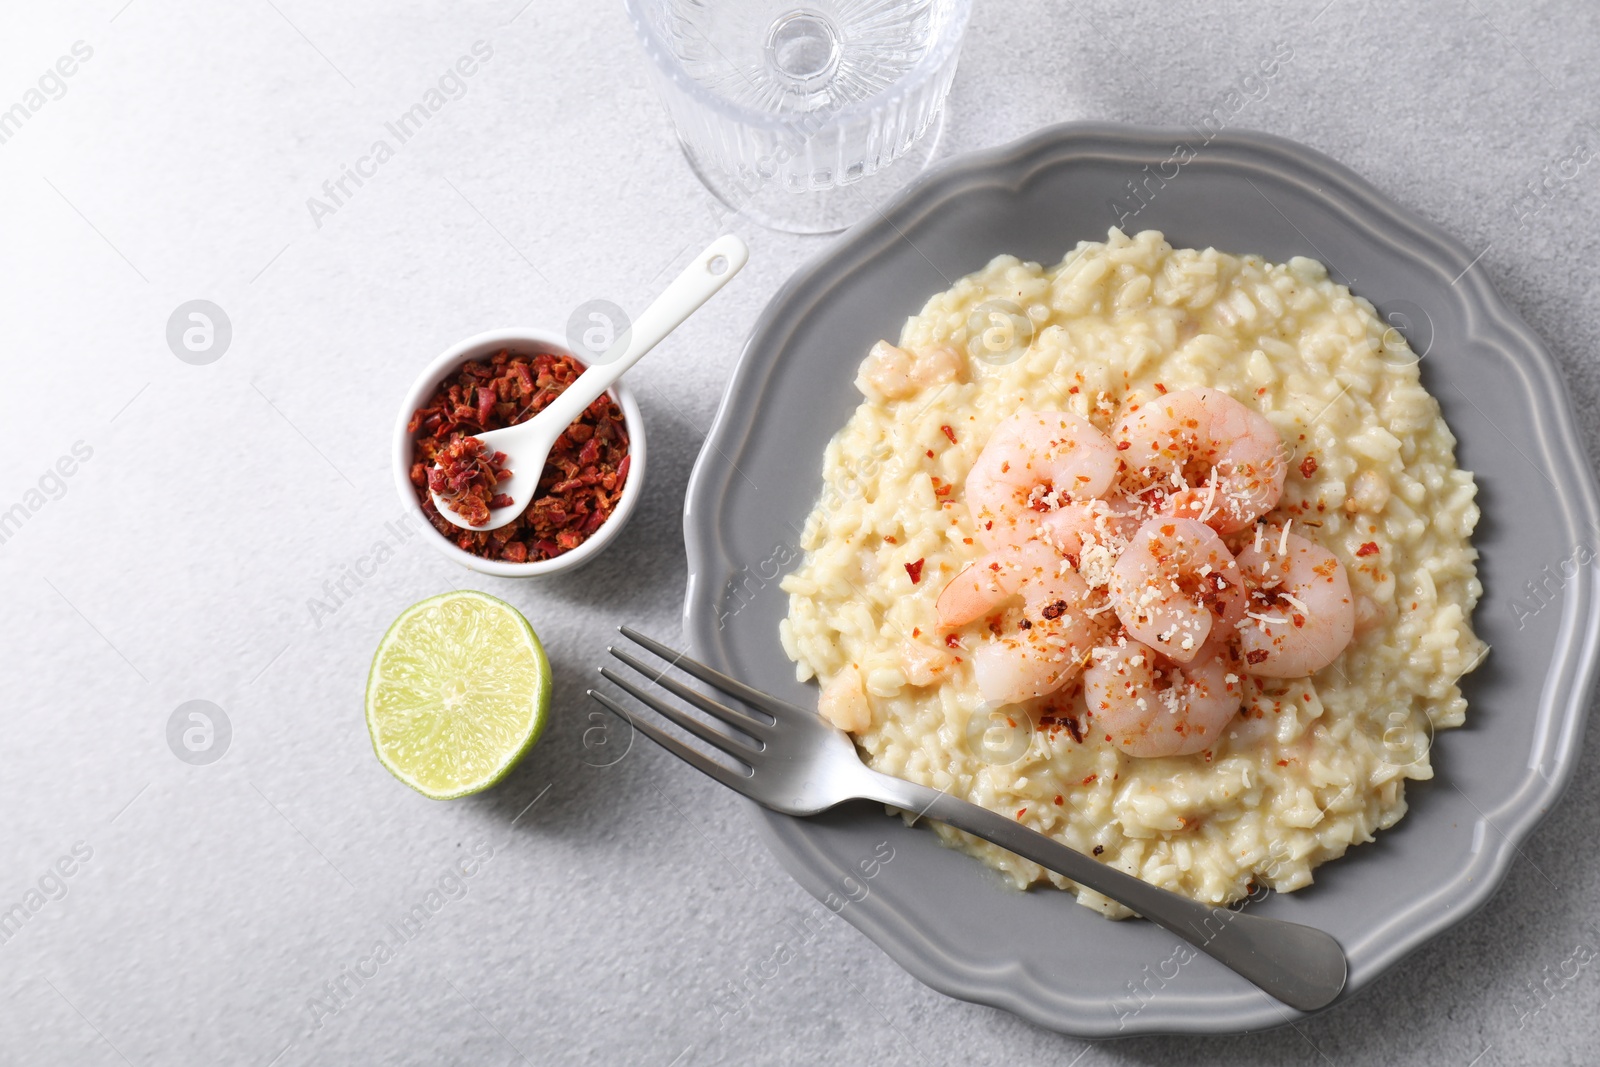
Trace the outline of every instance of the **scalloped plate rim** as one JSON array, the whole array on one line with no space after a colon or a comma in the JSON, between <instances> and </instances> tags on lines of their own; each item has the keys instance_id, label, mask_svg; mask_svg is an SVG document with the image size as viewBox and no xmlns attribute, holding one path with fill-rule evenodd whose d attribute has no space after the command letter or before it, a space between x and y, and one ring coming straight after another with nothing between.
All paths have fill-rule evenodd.
<instances>
[{"instance_id":1,"label":"scalloped plate rim","mask_svg":"<svg viewBox=\"0 0 1600 1067\"><path fill-rule=\"evenodd\" d=\"M961 155L920 175L870 219L847 231L800 268L773 296L750 332L688 481L683 519L688 568L683 624L694 655L722 669L729 662L708 624L716 612L701 594L709 576L732 571L715 514L746 439L783 343L804 308L826 298L852 270L871 262L874 242L891 242L944 201L976 186L1022 188L1040 168L1069 164L1075 154L1143 161L1192 131L1092 122L1053 125L1007 145ZM1312 190L1320 201L1400 255L1464 284L1467 335L1490 348L1522 376L1528 399L1548 417L1536 420L1538 444L1554 468L1580 475L1557 489L1568 534L1600 528L1595 485L1558 369L1542 342L1493 288L1466 247L1438 227L1401 207L1342 164L1297 142L1258 131L1230 130L1217 135L1190 164L1255 169ZM1521 844L1562 795L1575 772L1600 643L1599 580L1591 568L1565 587L1559 633L1539 703L1538 723L1544 738L1518 787L1479 823L1497 831L1451 881L1383 921L1345 948L1352 954L1350 984L1334 1006L1347 1002L1399 961L1488 902L1504 880ZM915 926L915 918L867 900L840 913L916 978L947 995L1008 1010L1041 1026L1086 1038L1158 1033L1234 1033L1282 1026L1306 1017L1256 991L1208 1005L1205 1018L1181 1001L1175 1008L1152 1002L1127 1029L1112 1029L1104 1011L1090 1017L1088 1004L1052 999L1042 977L1017 960L998 962L960 958ZM759 834L785 869L820 900L826 875L845 874L791 818L751 805ZM824 281L834 264L843 263L845 274Z\"/></svg>"}]
</instances>

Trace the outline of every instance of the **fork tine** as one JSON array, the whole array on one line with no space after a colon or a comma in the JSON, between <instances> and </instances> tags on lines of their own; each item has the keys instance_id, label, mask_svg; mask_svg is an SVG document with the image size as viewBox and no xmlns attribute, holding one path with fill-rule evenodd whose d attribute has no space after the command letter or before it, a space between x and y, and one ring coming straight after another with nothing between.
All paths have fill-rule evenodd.
<instances>
[{"instance_id":1,"label":"fork tine","mask_svg":"<svg viewBox=\"0 0 1600 1067\"><path fill-rule=\"evenodd\" d=\"M628 711L625 707L602 692L591 689L586 693L614 713L618 715L659 745L714 780L748 797L749 776L741 774L713 760L652 724L645 721Z\"/></svg>"},{"instance_id":2,"label":"fork tine","mask_svg":"<svg viewBox=\"0 0 1600 1067\"><path fill-rule=\"evenodd\" d=\"M648 677L656 684L713 716L735 726L754 737L759 737L760 733L770 729L771 724L757 719L744 711L726 706L683 684L663 671L657 670L614 647L607 647L610 654L642 675Z\"/></svg>"},{"instance_id":3,"label":"fork tine","mask_svg":"<svg viewBox=\"0 0 1600 1067\"><path fill-rule=\"evenodd\" d=\"M765 746L759 741L749 741L729 735L678 708L643 690L624 677L604 666L599 669L601 675L659 714L727 754L749 764L750 758L757 755Z\"/></svg>"},{"instance_id":4,"label":"fork tine","mask_svg":"<svg viewBox=\"0 0 1600 1067\"><path fill-rule=\"evenodd\" d=\"M625 625L618 629L623 635L684 672L778 718L792 712L800 710L697 661Z\"/></svg>"}]
</instances>

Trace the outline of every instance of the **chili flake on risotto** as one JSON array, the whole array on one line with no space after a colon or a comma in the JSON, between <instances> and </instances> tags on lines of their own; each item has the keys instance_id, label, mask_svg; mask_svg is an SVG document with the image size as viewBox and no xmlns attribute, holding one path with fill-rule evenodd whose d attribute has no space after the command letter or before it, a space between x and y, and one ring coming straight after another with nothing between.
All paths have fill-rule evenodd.
<instances>
[{"instance_id":1,"label":"chili flake on risotto","mask_svg":"<svg viewBox=\"0 0 1600 1067\"><path fill-rule=\"evenodd\" d=\"M824 453L824 494L803 528L804 563L782 581L791 603L780 636L800 678L819 680L819 713L850 733L873 768L976 801L1158 886L1223 905L1262 885L1288 892L1311 883L1313 868L1403 817L1405 779L1429 779L1433 731L1462 724L1466 707L1457 683L1485 654L1468 621L1481 592L1470 537L1479 516L1472 475L1455 466L1454 438L1420 379L1418 359L1365 301L1329 279L1322 263L1172 248L1159 232L1109 233L1106 243L1082 243L1051 269L1004 255L930 300L893 343L875 345L856 378L864 400ZM998 847L940 825L937 832L1025 887L1047 879L1112 918L1130 914L1124 907ZM992 720L1021 739L998 758L976 742Z\"/></svg>"}]
</instances>

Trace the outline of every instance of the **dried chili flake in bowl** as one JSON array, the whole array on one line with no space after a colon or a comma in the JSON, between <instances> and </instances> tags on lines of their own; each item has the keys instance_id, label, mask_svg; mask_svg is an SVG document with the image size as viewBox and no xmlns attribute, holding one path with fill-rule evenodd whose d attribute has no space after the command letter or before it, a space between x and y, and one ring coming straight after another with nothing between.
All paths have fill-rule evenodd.
<instances>
[{"instance_id":1,"label":"dried chili flake in bowl","mask_svg":"<svg viewBox=\"0 0 1600 1067\"><path fill-rule=\"evenodd\" d=\"M512 473L505 465L507 458L505 453L497 451L490 453L485 445L475 437L463 436L453 440L437 453L437 466L427 468L426 477L430 497L435 494L472 526L483 526L489 521L491 509L508 505L512 501L508 495L494 492L498 484L510 478Z\"/></svg>"},{"instance_id":2,"label":"dried chili flake in bowl","mask_svg":"<svg viewBox=\"0 0 1600 1067\"><path fill-rule=\"evenodd\" d=\"M494 488L509 476L504 453L490 453L473 435L525 422L546 407L582 373L584 367L570 355L550 352L515 354L503 348L487 360L468 360L437 386L411 416L406 430L414 442L410 480L421 510L437 531L460 549L485 559L525 564L555 558L581 545L609 518L617 506L630 471L629 436L623 413L611 395L602 395L559 436L549 454L532 501L518 518L492 531L473 531L458 527L439 513L430 494L436 490L461 517L476 526L488 522L489 510L510 502Z\"/></svg>"}]
</instances>

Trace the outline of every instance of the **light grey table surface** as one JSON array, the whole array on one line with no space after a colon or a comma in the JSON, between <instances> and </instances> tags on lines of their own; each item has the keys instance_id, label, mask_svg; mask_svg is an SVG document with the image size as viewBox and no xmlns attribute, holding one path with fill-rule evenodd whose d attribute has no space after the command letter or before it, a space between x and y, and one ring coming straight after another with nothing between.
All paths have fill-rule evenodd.
<instances>
[{"instance_id":1,"label":"light grey table surface","mask_svg":"<svg viewBox=\"0 0 1600 1067\"><path fill-rule=\"evenodd\" d=\"M592 767L584 686L619 620L676 639L685 567L679 516L687 476L743 338L776 287L825 243L742 227L753 253L744 275L633 372L648 421L652 468L643 505L618 546L582 575L537 585L473 577L389 526L401 516L388 466L397 400L423 362L463 335L514 322L559 328L580 301L601 297L637 309L719 222L682 160L617 2L313 3L302 0L11 3L0 16L0 106L29 112L0 145L0 410L9 454L0 472L0 512L23 505L1 544L0 910L22 904L29 917L0 943L0 1062L35 1064L581 1063L1106 1064L1587 1064L1600 1061L1600 975L1583 962L1600 947L1600 798L1591 736L1573 788L1532 839L1492 904L1410 958L1352 1003L1294 1028L1228 1039L1149 1038L1090 1045L930 991L837 917L802 940L791 923L817 909L760 846L743 803L643 742L613 767ZM1283 44L1293 60L1231 123L1280 133L1325 151L1462 239L1563 364L1590 441L1598 427L1600 165L1561 163L1600 148L1600 7L1575 1L1180 5L979 1L952 94L941 156L1003 142L1062 119L1192 122ZM375 641L402 607L460 583L508 598L539 627L558 675L554 720L543 742L507 783L479 798L435 804L402 787L374 761L361 716L361 691ZM492 52L458 94L330 213L307 207L477 41ZM220 360L190 366L168 349L168 317L197 297L223 308L233 335ZM213 701L232 727L224 758L194 767L168 747L168 718L187 700ZM788 939L795 958L741 1002L728 996ZM39 79L77 49L71 77Z\"/></svg>"}]
</instances>

